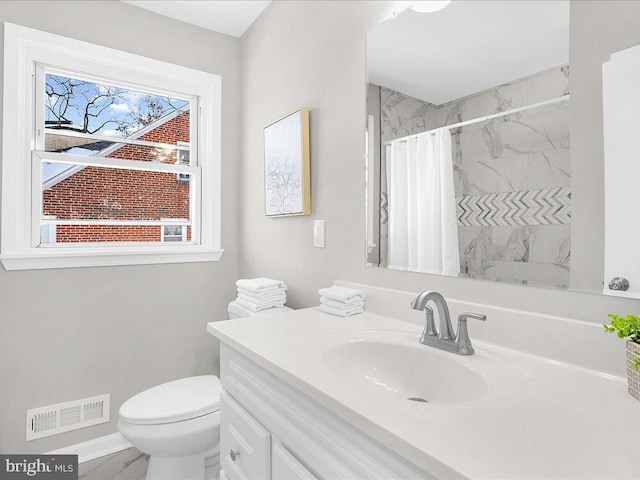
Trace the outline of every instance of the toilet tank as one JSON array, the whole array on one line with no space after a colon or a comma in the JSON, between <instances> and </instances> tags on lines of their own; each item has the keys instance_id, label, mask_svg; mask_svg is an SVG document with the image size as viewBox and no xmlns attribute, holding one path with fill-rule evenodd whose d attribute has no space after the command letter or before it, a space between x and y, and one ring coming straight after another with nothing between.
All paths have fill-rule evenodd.
<instances>
[{"instance_id":1,"label":"toilet tank","mask_svg":"<svg viewBox=\"0 0 640 480\"><path fill-rule=\"evenodd\" d=\"M269 308L258 312L254 312L240 305L235 301L233 301L228 304L228 313L229 319L249 317L272 314L284 313L288 311L294 310L286 306Z\"/></svg>"}]
</instances>

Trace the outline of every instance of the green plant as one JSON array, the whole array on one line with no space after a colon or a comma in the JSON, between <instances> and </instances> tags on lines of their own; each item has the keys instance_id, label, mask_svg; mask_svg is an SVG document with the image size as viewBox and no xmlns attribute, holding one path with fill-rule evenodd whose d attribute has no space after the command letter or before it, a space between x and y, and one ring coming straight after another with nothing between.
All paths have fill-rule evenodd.
<instances>
[{"instance_id":1,"label":"green plant","mask_svg":"<svg viewBox=\"0 0 640 480\"><path fill-rule=\"evenodd\" d=\"M603 325L606 332L612 333L616 332L618 337L623 338L627 338L635 343L640 344L640 316L629 314L625 316L620 316L616 314L607 314L612 320L610 325L605 324ZM633 361L633 365L636 370L640 370L640 356Z\"/></svg>"}]
</instances>

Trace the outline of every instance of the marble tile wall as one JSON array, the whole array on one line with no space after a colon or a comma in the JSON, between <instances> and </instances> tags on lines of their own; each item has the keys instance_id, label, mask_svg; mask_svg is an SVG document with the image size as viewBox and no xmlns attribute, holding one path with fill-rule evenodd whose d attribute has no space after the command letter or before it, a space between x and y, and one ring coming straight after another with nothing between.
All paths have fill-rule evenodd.
<instances>
[{"instance_id":1,"label":"marble tile wall","mask_svg":"<svg viewBox=\"0 0 640 480\"><path fill-rule=\"evenodd\" d=\"M459 128L453 131L454 177L457 202L461 276L514 283L567 288L569 281L570 234L570 151L569 136L570 116L568 101L509 115ZM380 86L381 124L381 142L468 120L562 96L569 93L569 66L564 66L528 77L444 105L435 105ZM386 267L386 212L381 212L380 265ZM494 201L487 202L487 196L503 193L515 202L505 207ZM480 216L499 220L473 221L473 214L459 206L470 202ZM381 199L386 197L386 178L384 152L382 148ZM533 203L519 203L523 197L533 198Z\"/></svg>"}]
</instances>

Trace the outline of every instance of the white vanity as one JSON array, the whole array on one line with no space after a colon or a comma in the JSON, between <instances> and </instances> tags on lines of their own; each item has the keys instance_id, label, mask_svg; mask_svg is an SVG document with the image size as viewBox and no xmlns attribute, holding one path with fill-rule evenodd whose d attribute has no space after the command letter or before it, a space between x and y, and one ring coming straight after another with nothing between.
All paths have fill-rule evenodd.
<instances>
[{"instance_id":1,"label":"white vanity","mask_svg":"<svg viewBox=\"0 0 640 480\"><path fill-rule=\"evenodd\" d=\"M323 402L313 400L236 350L224 344L221 351L221 366L224 389L221 399L221 466L229 479L270 479L361 478L379 479L400 478L415 478L425 476L421 470L346 422ZM371 400L367 395L360 400L365 404Z\"/></svg>"},{"instance_id":2,"label":"white vanity","mask_svg":"<svg viewBox=\"0 0 640 480\"><path fill-rule=\"evenodd\" d=\"M637 460L637 441L640 422L640 403L626 393L623 342L604 334L600 325L448 300L453 317L465 310L487 313L488 321L468 326L476 355L460 356L418 344L424 316L407 308L412 294L371 288L367 292L368 311L397 312L391 317L368 312L348 318L333 317L313 308L280 315L210 323L207 330L221 340L222 419L221 426L221 461L224 479L451 478L495 479L640 478L640 464Z\"/></svg>"}]
</instances>

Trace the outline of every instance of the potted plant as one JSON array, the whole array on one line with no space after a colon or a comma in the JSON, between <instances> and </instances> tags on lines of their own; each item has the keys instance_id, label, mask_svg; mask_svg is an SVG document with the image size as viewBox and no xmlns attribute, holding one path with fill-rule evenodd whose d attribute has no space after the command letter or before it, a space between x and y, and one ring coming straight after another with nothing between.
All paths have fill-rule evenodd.
<instances>
[{"instance_id":1,"label":"potted plant","mask_svg":"<svg viewBox=\"0 0 640 480\"><path fill-rule=\"evenodd\" d=\"M629 393L635 398L640 400L640 316L632 315L620 316L616 314L608 314L612 320L610 325L604 325L605 330L610 333L617 332L618 337L623 338L627 338L626 347L627 345L627 361L628 389Z\"/></svg>"}]
</instances>

